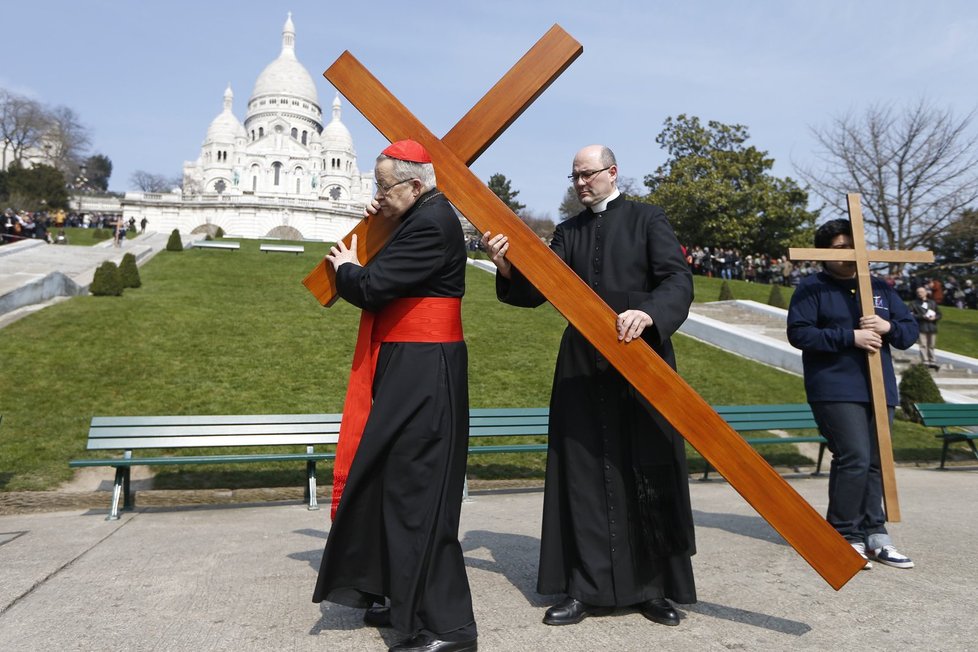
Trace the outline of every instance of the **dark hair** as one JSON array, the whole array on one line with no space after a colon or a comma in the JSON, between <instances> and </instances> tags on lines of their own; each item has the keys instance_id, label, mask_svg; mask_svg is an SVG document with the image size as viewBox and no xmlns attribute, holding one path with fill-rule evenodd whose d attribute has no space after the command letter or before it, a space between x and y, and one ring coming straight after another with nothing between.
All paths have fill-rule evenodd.
<instances>
[{"instance_id":1,"label":"dark hair","mask_svg":"<svg viewBox=\"0 0 978 652\"><path fill-rule=\"evenodd\" d=\"M840 218L825 223L817 229L814 238L814 244L816 248L827 248L831 247L832 242L838 235L846 235L852 237L851 221Z\"/></svg>"}]
</instances>

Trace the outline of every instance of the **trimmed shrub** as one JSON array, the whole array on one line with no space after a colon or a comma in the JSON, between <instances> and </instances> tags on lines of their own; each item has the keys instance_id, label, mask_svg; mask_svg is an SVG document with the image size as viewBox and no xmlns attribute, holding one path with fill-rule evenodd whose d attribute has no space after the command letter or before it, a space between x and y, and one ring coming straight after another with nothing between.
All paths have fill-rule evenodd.
<instances>
[{"instance_id":1,"label":"trimmed shrub","mask_svg":"<svg viewBox=\"0 0 978 652\"><path fill-rule=\"evenodd\" d=\"M724 280L721 286L718 301L725 301L734 300L735 298L730 287L726 280Z\"/></svg>"},{"instance_id":2,"label":"trimmed shrub","mask_svg":"<svg viewBox=\"0 0 978 652\"><path fill-rule=\"evenodd\" d=\"M110 261L105 261L96 269L90 289L91 294L95 296L121 296L123 291L122 279L116 264Z\"/></svg>"},{"instance_id":3,"label":"trimmed shrub","mask_svg":"<svg viewBox=\"0 0 978 652\"><path fill-rule=\"evenodd\" d=\"M780 290L780 286L776 284L772 284L767 303L772 306L783 309L787 309L787 305Z\"/></svg>"},{"instance_id":4,"label":"trimmed shrub","mask_svg":"<svg viewBox=\"0 0 978 652\"><path fill-rule=\"evenodd\" d=\"M137 288L141 286L141 281L135 256L131 253L126 253L123 257L119 270L122 286L124 288Z\"/></svg>"},{"instance_id":5,"label":"trimmed shrub","mask_svg":"<svg viewBox=\"0 0 978 652\"><path fill-rule=\"evenodd\" d=\"M214 238L221 238L225 237L225 233L221 227L217 227Z\"/></svg>"},{"instance_id":6,"label":"trimmed shrub","mask_svg":"<svg viewBox=\"0 0 978 652\"><path fill-rule=\"evenodd\" d=\"M936 383L928 370L923 364L918 363L910 366L903 374L899 384L901 407L906 417L914 421L920 421L913 407L913 403L940 403L944 402Z\"/></svg>"},{"instance_id":7,"label":"trimmed shrub","mask_svg":"<svg viewBox=\"0 0 978 652\"><path fill-rule=\"evenodd\" d=\"M94 241L102 241L107 240L113 237L112 231L102 228L96 228L91 231L91 236Z\"/></svg>"},{"instance_id":8,"label":"trimmed shrub","mask_svg":"<svg viewBox=\"0 0 978 652\"><path fill-rule=\"evenodd\" d=\"M166 251L183 251L183 246L181 238L178 230L174 229L171 233L168 240L166 247Z\"/></svg>"}]
</instances>

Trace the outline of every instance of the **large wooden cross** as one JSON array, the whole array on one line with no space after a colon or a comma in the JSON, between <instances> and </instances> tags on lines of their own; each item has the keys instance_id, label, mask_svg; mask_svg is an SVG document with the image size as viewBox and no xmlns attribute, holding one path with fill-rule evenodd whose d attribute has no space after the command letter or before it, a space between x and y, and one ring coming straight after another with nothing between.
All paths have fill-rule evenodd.
<instances>
[{"instance_id":1,"label":"large wooden cross","mask_svg":"<svg viewBox=\"0 0 978 652\"><path fill-rule=\"evenodd\" d=\"M859 194L847 194L847 204L853 235L853 249L789 248L789 259L793 261L804 260L831 261L854 261L856 266L858 293L861 316L875 315L874 301L869 263L874 262L934 262L933 253L928 251L867 250ZM881 357L877 352L867 351L870 385L882 475L884 501L887 519L892 522L899 522L901 518L895 475L888 413Z\"/></svg>"},{"instance_id":2,"label":"large wooden cross","mask_svg":"<svg viewBox=\"0 0 978 652\"><path fill-rule=\"evenodd\" d=\"M615 312L529 229L518 217L475 176L452 147L435 136L347 51L323 74L388 140L410 137L424 145L432 157L441 188L460 211L482 232L507 233L510 243L509 259L548 300L711 464L834 589L839 589L862 568L864 561L847 542L690 387L641 338L626 344L617 339Z\"/></svg>"},{"instance_id":3,"label":"large wooden cross","mask_svg":"<svg viewBox=\"0 0 978 652\"><path fill-rule=\"evenodd\" d=\"M581 44L555 24L487 93L441 140L467 166L472 164L583 51ZM348 246L354 234L358 236L358 259L366 265L388 241L397 224L378 215L364 218L343 240ZM324 306L330 307L337 299L334 269L324 260L306 276L303 282ZM385 135L392 140L415 137L409 132L395 131Z\"/></svg>"}]
</instances>

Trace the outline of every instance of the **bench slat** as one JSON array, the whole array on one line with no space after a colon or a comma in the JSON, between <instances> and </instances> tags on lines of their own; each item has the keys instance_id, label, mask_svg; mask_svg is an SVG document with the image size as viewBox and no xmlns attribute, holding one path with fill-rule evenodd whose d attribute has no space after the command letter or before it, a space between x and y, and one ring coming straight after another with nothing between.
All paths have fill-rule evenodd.
<instances>
[{"instance_id":1,"label":"bench slat","mask_svg":"<svg viewBox=\"0 0 978 652\"><path fill-rule=\"evenodd\" d=\"M187 456L148 457L138 458L111 458L96 460L74 460L68 463L70 467L88 467L103 466L126 467L148 465L210 464L291 461L324 461L334 459L336 453L288 454L282 454L254 454Z\"/></svg>"},{"instance_id":2,"label":"bench slat","mask_svg":"<svg viewBox=\"0 0 978 652\"><path fill-rule=\"evenodd\" d=\"M205 436L195 435L178 435L145 437L104 437L88 440L87 450L151 449L189 447L193 448L234 446L241 447L281 446L286 445L332 445L337 443L338 434L333 433L288 435L276 435L273 441L269 436L213 435Z\"/></svg>"},{"instance_id":3,"label":"bench slat","mask_svg":"<svg viewBox=\"0 0 978 652\"><path fill-rule=\"evenodd\" d=\"M158 425L204 425L282 423L339 423L342 415L338 413L332 414L271 414L249 415L177 415L155 416L94 416L91 421L91 426L131 426Z\"/></svg>"}]
</instances>

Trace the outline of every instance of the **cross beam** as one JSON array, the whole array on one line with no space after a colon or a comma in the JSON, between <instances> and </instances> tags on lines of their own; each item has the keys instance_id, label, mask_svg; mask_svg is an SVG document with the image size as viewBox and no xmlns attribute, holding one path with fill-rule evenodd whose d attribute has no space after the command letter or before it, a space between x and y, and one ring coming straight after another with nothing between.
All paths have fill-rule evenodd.
<instances>
[{"instance_id":1,"label":"cross beam","mask_svg":"<svg viewBox=\"0 0 978 652\"><path fill-rule=\"evenodd\" d=\"M851 193L846 196L853 236L853 249L789 248L789 259L793 261L802 260L835 261L855 262L856 267L859 303L862 316L870 316L875 314L869 262L933 262L934 254L928 251L867 250L859 194ZM867 358L870 375L870 385L880 460L884 500L887 518L890 522L899 522L901 518L895 475L889 419L886 401L881 357L877 352L867 351Z\"/></svg>"},{"instance_id":2,"label":"cross beam","mask_svg":"<svg viewBox=\"0 0 978 652\"><path fill-rule=\"evenodd\" d=\"M618 340L615 325L617 315L498 198L469 169L450 147L433 135L347 51L323 74L388 139L407 135L423 144L431 155L440 181L439 186L457 207L480 231L506 232L512 245L508 257L582 335L677 429L834 589L839 589L861 569L864 561L837 532L641 339L625 344Z\"/></svg>"},{"instance_id":3,"label":"cross beam","mask_svg":"<svg viewBox=\"0 0 978 652\"><path fill-rule=\"evenodd\" d=\"M581 44L555 24L487 93L441 140L467 165L471 165L583 51ZM365 218L342 240L348 247L354 234L358 240L358 257L363 264L369 262L390 238L397 224L377 214ZM337 299L334 269L324 260L302 281L324 306L330 307ZM387 136L392 140L413 137L410 133L392 133Z\"/></svg>"}]
</instances>

